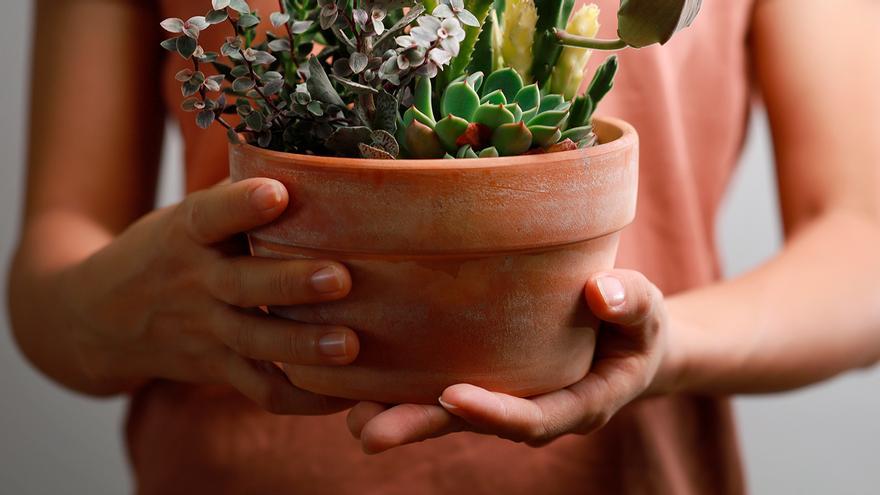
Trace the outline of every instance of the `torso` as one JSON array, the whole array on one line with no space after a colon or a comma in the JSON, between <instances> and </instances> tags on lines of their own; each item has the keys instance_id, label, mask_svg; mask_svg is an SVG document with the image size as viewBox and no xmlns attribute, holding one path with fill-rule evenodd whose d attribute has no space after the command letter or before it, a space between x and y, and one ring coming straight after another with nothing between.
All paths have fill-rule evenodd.
<instances>
[{"instance_id":1,"label":"torso","mask_svg":"<svg viewBox=\"0 0 880 495\"><path fill-rule=\"evenodd\" d=\"M264 412L230 389L157 381L138 392L132 403L128 426L129 447L139 494L210 493L382 494L613 493L736 494L744 491L730 406L724 399L675 396L639 401L625 408L604 429L589 436L567 436L540 450L476 434L456 434L371 457L364 456L346 429L344 414L322 417L274 416ZM600 108L600 113L622 117L635 125L641 135L640 209L635 223L623 233L618 266L640 270L668 294L713 282L719 275L713 239L715 213L737 159L745 130L750 94L746 41L752 0L735 0L703 3L703 11L694 26L663 47L621 53L621 73L614 90ZM166 105L179 117L186 146L187 190L209 187L228 175L223 129L197 130L190 115L179 112L180 95L172 75L184 65L180 57L168 57L166 65ZM161 0L162 17L204 14L208 0ZM616 1L603 0L603 37L613 37ZM278 7L272 0L251 0L251 5L266 13ZM206 32L204 44L220 46L224 33Z\"/></svg>"}]
</instances>

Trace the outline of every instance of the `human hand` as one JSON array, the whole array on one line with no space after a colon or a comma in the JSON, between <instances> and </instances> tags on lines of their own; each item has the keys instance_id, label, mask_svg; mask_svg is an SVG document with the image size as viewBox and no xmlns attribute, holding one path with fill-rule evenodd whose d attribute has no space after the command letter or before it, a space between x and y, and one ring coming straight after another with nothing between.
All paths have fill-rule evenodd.
<instances>
[{"instance_id":1,"label":"human hand","mask_svg":"<svg viewBox=\"0 0 880 495\"><path fill-rule=\"evenodd\" d=\"M348 424L352 434L359 439L365 452L377 453L399 446L460 431L469 431L491 435L540 447L567 433L587 434L600 428L622 407L640 396L657 383L658 371L666 356L667 314L662 293L639 272L617 270L592 276L586 285L585 294L589 308L604 322L599 331L596 352L591 370L582 380L564 389L527 399L496 393L468 384L458 384L447 388L439 399L439 405L402 404L391 407L373 402L361 402L348 413Z\"/></svg>"},{"instance_id":2,"label":"human hand","mask_svg":"<svg viewBox=\"0 0 880 495\"><path fill-rule=\"evenodd\" d=\"M226 184L192 194L180 204L154 212L142 218L102 250L65 273L63 302L71 305L75 346L83 368L97 380L128 388L155 377L187 382L228 384L273 413L316 414L335 412L350 406L351 402L308 393L293 386L274 362L314 365L344 365L354 361L359 349L357 336L348 328L297 323L267 315L257 308L262 306L316 303L344 298L352 287L346 267L329 261L264 259L248 256L246 240L239 234L275 220L288 206L288 193L279 182L268 179L253 179Z\"/></svg>"}]
</instances>

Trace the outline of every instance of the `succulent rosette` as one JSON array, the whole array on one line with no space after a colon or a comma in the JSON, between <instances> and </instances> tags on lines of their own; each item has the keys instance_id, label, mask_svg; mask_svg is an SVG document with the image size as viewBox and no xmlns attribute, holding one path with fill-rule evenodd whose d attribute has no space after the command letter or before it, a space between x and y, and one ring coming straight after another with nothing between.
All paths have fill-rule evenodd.
<instances>
[{"instance_id":1,"label":"succulent rosette","mask_svg":"<svg viewBox=\"0 0 880 495\"><path fill-rule=\"evenodd\" d=\"M617 69L617 57L609 57L598 69L586 93L578 95L592 51L667 42L674 33L692 22L700 7L700 0L675 0L658 6L649 0L623 0L618 15L618 40L597 40L599 7L586 4L573 13L574 0L389 0L279 0L279 10L267 16L272 29L259 33L263 18L244 0L212 0L210 10L203 16L165 19L160 26L174 35L161 44L192 64L176 73L181 86L183 110L195 113L196 123L203 128L217 123L225 127L232 142L243 138L261 147L293 153L376 158L470 158L517 155L587 147L596 143L590 120L599 102L611 90ZM226 40L215 53L200 45L200 33L207 29L228 29Z\"/></svg>"}]
</instances>

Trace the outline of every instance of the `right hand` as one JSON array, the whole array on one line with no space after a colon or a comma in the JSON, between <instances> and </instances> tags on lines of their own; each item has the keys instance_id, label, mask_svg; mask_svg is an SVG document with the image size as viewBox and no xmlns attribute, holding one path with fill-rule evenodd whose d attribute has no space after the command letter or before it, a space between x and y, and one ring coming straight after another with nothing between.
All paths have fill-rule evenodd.
<instances>
[{"instance_id":1,"label":"right hand","mask_svg":"<svg viewBox=\"0 0 880 495\"><path fill-rule=\"evenodd\" d=\"M351 402L312 394L294 387L274 362L308 365L346 365L354 360L360 347L356 336L350 328L303 324L269 316L258 307L316 303L344 298L351 289L350 275L340 263L315 260L273 260L249 256L241 233L273 221L288 207L288 192L279 182L268 179L250 179L193 193L180 204L147 214L99 252L66 273L64 301L71 304L76 323L75 348L84 370L96 379L130 388L157 377L186 382L230 385L270 412L282 414L325 414L349 408Z\"/></svg>"}]
</instances>

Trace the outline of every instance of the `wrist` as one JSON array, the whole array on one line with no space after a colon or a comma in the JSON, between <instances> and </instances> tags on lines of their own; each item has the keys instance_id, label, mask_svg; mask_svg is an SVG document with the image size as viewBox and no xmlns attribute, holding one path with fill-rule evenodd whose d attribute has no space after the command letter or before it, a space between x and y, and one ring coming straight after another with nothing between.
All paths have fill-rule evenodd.
<instances>
[{"instance_id":1,"label":"wrist","mask_svg":"<svg viewBox=\"0 0 880 495\"><path fill-rule=\"evenodd\" d=\"M674 297L668 297L666 301L668 317L664 330L663 341L660 365L653 381L647 391L648 395L663 395L680 393L686 390L688 363L686 340L685 335L690 333L686 330L689 324L681 316L679 301Z\"/></svg>"},{"instance_id":2,"label":"wrist","mask_svg":"<svg viewBox=\"0 0 880 495\"><path fill-rule=\"evenodd\" d=\"M67 337L69 349L76 369L80 372L83 384L82 391L95 395L110 395L131 390L139 386L146 380L131 373L132 361L119 347L110 336L112 331L103 330L101 322L114 320L102 313L116 304L106 299L109 295L91 274L92 256L82 262L68 268L59 273L57 282L60 293L57 300L62 302L63 307L62 314L66 325L63 330Z\"/></svg>"}]
</instances>

